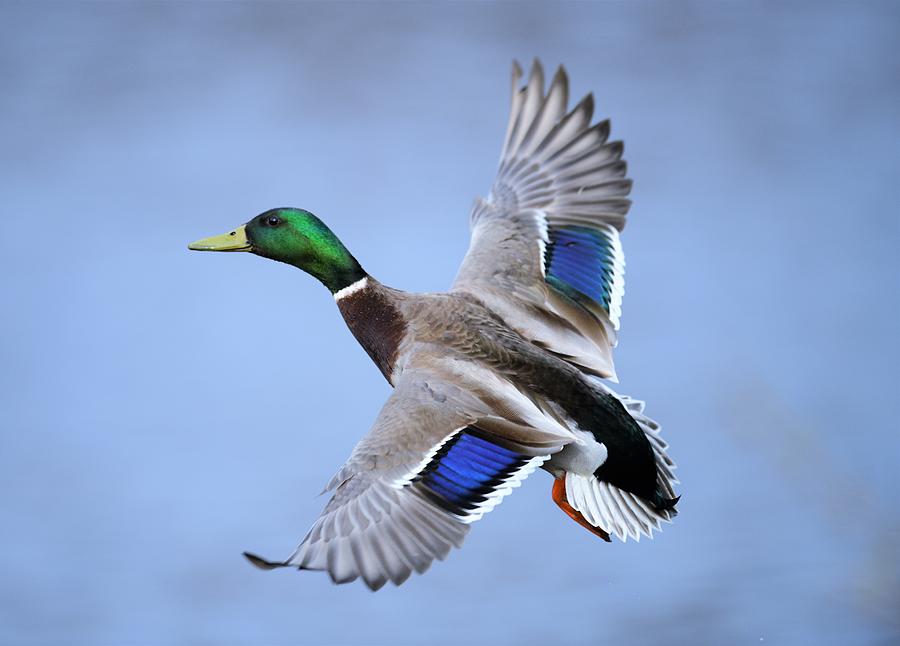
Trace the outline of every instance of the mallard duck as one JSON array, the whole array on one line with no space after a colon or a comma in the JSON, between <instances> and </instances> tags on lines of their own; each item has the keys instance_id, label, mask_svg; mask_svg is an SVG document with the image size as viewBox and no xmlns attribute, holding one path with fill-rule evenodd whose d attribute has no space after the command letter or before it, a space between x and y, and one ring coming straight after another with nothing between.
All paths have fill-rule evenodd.
<instances>
[{"instance_id":1,"label":"mallard duck","mask_svg":"<svg viewBox=\"0 0 900 646\"><path fill-rule=\"evenodd\" d=\"M369 274L329 228L308 210L281 207L263 212L232 231L189 244L190 250L250 253L295 266L319 280L332 294L350 330L394 389L370 429L325 488L335 493L296 550L282 562L244 553L253 564L264 569L283 567L327 571L336 584L361 578L374 591L390 581L397 585L461 545L470 528L539 467L553 476L551 499L572 519L603 540L650 537L676 514L674 466L656 423L645 415L643 402L616 393L603 381L617 381L613 360L624 286L624 258L619 236L630 204L622 141L609 141L609 121L591 124L594 102L590 94L568 111L568 79L560 66L545 93L543 68L536 60L523 88L521 67L513 65L511 110L497 176L486 199L477 199L470 217L471 243L451 290L445 293L409 293L385 286Z\"/></svg>"}]
</instances>

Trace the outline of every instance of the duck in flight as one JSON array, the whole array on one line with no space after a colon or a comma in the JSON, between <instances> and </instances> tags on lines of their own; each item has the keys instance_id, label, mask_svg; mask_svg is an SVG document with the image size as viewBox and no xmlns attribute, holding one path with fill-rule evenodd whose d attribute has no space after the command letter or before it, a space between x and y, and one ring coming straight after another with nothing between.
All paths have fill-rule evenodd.
<instances>
[{"instance_id":1,"label":"duck in flight","mask_svg":"<svg viewBox=\"0 0 900 646\"><path fill-rule=\"evenodd\" d=\"M560 66L545 93L543 68L536 60L523 87L519 64L513 66L511 111L497 175L487 198L477 200L470 217L471 244L449 292L414 294L387 287L369 275L330 229L311 212L294 208L269 209L231 232L191 243L190 250L246 252L292 265L312 275L330 290L349 328L394 389L370 429L325 488L334 494L297 549L282 562L244 554L254 564L265 569L284 567L327 571L336 584L360 578L374 591L389 581L397 585L461 545L470 527L539 467L553 476L551 499L571 518L603 540L648 537L676 516L675 469L656 423L645 415L643 402L615 393L604 381L617 381L613 359L624 288L624 258L619 235L625 224L630 187L621 141L609 141L609 121L591 124L594 102L590 94L569 111L567 75Z\"/></svg>"}]
</instances>

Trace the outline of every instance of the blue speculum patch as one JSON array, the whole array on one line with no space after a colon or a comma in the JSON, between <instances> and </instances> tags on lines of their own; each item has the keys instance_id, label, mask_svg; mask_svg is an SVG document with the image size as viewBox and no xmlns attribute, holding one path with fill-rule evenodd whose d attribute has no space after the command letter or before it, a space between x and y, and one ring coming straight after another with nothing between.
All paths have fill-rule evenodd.
<instances>
[{"instance_id":1,"label":"blue speculum patch","mask_svg":"<svg viewBox=\"0 0 900 646\"><path fill-rule=\"evenodd\" d=\"M530 458L500 446L482 437L471 427L460 432L446 443L416 478L414 482L430 494L432 500L454 514L465 515L482 503L491 492L526 463Z\"/></svg>"},{"instance_id":2,"label":"blue speculum patch","mask_svg":"<svg viewBox=\"0 0 900 646\"><path fill-rule=\"evenodd\" d=\"M615 253L612 241L604 232L586 227L573 226L569 227L551 227L548 232L549 240L545 254L546 279L549 284L577 300L586 297L596 302L609 312L612 295Z\"/></svg>"}]
</instances>

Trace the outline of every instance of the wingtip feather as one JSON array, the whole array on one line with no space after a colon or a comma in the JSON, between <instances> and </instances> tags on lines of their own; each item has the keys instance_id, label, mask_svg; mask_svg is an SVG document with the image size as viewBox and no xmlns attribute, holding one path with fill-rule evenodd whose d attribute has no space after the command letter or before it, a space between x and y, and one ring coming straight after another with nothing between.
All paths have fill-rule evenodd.
<instances>
[{"instance_id":1,"label":"wingtip feather","mask_svg":"<svg viewBox=\"0 0 900 646\"><path fill-rule=\"evenodd\" d=\"M271 570L286 566L287 564L283 562L275 562L269 561L255 554L245 551L242 554L251 564L260 569L265 570Z\"/></svg>"},{"instance_id":2,"label":"wingtip feather","mask_svg":"<svg viewBox=\"0 0 900 646\"><path fill-rule=\"evenodd\" d=\"M536 78L541 81L541 86L543 86L544 74L543 66L538 58L534 57L532 61L531 74L531 78Z\"/></svg>"}]
</instances>

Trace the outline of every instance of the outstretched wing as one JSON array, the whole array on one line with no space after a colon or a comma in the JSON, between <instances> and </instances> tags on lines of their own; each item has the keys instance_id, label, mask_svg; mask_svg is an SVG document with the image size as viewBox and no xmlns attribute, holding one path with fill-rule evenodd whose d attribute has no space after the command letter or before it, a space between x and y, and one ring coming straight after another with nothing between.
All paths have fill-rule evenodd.
<instances>
[{"instance_id":1,"label":"outstretched wing","mask_svg":"<svg viewBox=\"0 0 900 646\"><path fill-rule=\"evenodd\" d=\"M619 239L630 203L631 180L627 180L622 141L609 142L609 121L590 124L594 105L590 94L568 112L568 80L563 67L558 69L545 95L542 66L535 60L527 86L519 90L521 69L514 63L511 113L498 173L487 199L477 201L471 216L472 239L453 288L477 295L521 334L590 373L615 380L612 351L615 344L624 289L624 257Z\"/></svg>"},{"instance_id":2,"label":"outstretched wing","mask_svg":"<svg viewBox=\"0 0 900 646\"><path fill-rule=\"evenodd\" d=\"M245 555L256 565L265 569L284 566L327 571L336 583L350 582L360 576L371 589L378 589L389 580L398 585L407 579L413 570L423 573L435 559L444 559L452 547L460 547L472 523L499 504L506 495L564 444L559 437L532 431L525 446L520 435L513 433L518 441L497 435L497 428L510 427L510 422L494 416L480 400L434 375L411 369L403 374L368 435L362 439L327 488L336 490L323 512L294 553L283 562L270 562L251 554Z\"/></svg>"}]
</instances>

